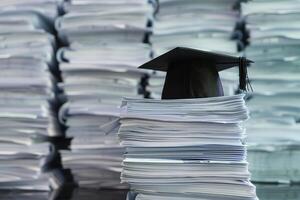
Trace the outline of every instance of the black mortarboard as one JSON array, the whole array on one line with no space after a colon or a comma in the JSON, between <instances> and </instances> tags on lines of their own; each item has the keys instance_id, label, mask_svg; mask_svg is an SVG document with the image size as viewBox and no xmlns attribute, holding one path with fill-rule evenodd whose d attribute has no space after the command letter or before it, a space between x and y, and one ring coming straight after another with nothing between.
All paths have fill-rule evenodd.
<instances>
[{"instance_id":1,"label":"black mortarboard","mask_svg":"<svg viewBox=\"0 0 300 200\"><path fill-rule=\"evenodd\" d=\"M157 70L162 71L166 71L167 73L162 94L162 99L173 99L196 98L223 96L223 89L218 72L232 67L239 66L239 75L240 77L239 86L241 90L246 91L248 82L247 71L247 66L253 62L243 57L237 57L220 54L182 47L178 47L142 65L138 68Z\"/></svg>"}]
</instances>

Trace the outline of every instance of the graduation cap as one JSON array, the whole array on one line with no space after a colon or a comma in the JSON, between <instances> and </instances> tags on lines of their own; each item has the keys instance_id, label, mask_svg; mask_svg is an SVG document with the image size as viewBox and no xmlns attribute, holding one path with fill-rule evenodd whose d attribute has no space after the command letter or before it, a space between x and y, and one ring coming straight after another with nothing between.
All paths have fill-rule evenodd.
<instances>
[{"instance_id":1,"label":"graduation cap","mask_svg":"<svg viewBox=\"0 0 300 200\"><path fill-rule=\"evenodd\" d=\"M214 53L188 48L178 47L140 66L139 68L163 71L167 72L161 99L173 99L196 98L223 96L224 95L221 81L218 72L230 68L237 66L239 67L239 87L242 91L246 91L248 88L249 81L247 73L247 66L249 66L252 61L248 60L244 57L237 57Z\"/></svg>"}]
</instances>

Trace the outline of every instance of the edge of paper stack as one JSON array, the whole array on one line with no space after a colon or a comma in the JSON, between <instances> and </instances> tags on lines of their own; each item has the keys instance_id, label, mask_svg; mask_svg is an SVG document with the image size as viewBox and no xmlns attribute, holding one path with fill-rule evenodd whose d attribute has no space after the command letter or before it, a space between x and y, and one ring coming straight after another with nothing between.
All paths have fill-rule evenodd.
<instances>
[{"instance_id":1,"label":"edge of paper stack","mask_svg":"<svg viewBox=\"0 0 300 200\"><path fill-rule=\"evenodd\" d=\"M251 184L246 157L246 148L243 142L245 131L242 124L248 117L248 112L242 95L233 95L235 96L208 98L176 100L123 99L119 135L121 143L126 149L121 180L129 184L131 189L138 193L136 199L140 200L155 199L167 200L172 199L250 199L256 199L255 186Z\"/></svg>"}]
</instances>

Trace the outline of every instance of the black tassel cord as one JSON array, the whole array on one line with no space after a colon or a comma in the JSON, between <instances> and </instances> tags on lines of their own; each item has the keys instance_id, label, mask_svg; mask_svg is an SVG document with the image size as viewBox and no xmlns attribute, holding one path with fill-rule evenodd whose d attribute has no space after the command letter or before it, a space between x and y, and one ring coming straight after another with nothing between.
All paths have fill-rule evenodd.
<instances>
[{"instance_id":1,"label":"black tassel cord","mask_svg":"<svg viewBox=\"0 0 300 200\"><path fill-rule=\"evenodd\" d=\"M248 76L247 67L248 63L246 58L244 57L240 57L239 60L239 89L243 91L249 91L253 92L253 88L252 87Z\"/></svg>"}]
</instances>

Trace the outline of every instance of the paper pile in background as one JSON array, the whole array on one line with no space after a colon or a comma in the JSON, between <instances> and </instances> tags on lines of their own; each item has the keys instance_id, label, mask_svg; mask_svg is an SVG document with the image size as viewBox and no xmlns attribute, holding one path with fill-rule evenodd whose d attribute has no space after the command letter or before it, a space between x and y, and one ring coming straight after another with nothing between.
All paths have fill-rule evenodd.
<instances>
[{"instance_id":1,"label":"paper pile in background","mask_svg":"<svg viewBox=\"0 0 300 200\"><path fill-rule=\"evenodd\" d=\"M300 176L299 172L300 164L300 146L299 144L300 138L299 134L300 130L300 92L299 88L300 84L300 58L299 54L300 48L300 39L299 35L300 27L299 23L300 13L300 0L276 1L265 0L261 1L255 0L242 5L242 11L247 23L247 27L250 31L250 45L246 50L246 54L248 58L254 60L255 64L249 69L249 75L251 79L251 83L255 93L251 97L248 103L251 115L251 119L247 124L249 150L248 154L249 156L250 170L252 174L252 180L264 182L296 182L300 181Z\"/></svg>"},{"instance_id":2,"label":"paper pile in background","mask_svg":"<svg viewBox=\"0 0 300 200\"><path fill-rule=\"evenodd\" d=\"M1 121L0 126L0 189L24 189L45 190L49 190L47 177L41 175L41 159L47 155L49 150L49 144L35 144L44 137L60 134L58 131L57 118L55 112L55 85L56 81L51 72L55 72L55 40L52 34L54 18L58 15L58 1L41 1L25 0L23 1L1 1L0 6L0 36L1 40L0 53L0 105L1 109L0 116Z\"/></svg>"},{"instance_id":3,"label":"paper pile in background","mask_svg":"<svg viewBox=\"0 0 300 200\"><path fill-rule=\"evenodd\" d=\"M133 0L127 1L113 0L109 1L97 0L72 0L72 2L65 2L63 8L66 13L65 15L56 21L56 27L59 32L59 34L65 43L71 43L80 41L81 43L90 44L98 43L103 45L107 43L111 46L113 42L116 45L120 45L124 42L128 44L128 42L140 43L145 37L146 26L149 18L152 14L152 8L146 0Z\"/></svg>"},{"instance_id":4,"label":"paper pile in background","mask_svg":"<svg viewBox=\"0 0 300 200\"><path fill-rule=\"evenodd\" d=\"M55 96L55 86L56 80L52 74L55 70L55 40L52 34L54 19L58 14L58 2L53 0L51 1L21 0L23 1L0 1L0 38L1 42L0 49L0 145L0 189L20 189L49 190L47 176L42 175L40 163L42 158L48 154L49 150L49 143L36 144L44 138L48 136L53 136L59 134L57 120L54 109L56 105Z\"/></svg>"},{"instance_id":5,"label":"paper pile in background","mask_svg":"<svg viewBox=\"0 0 300 200\"><path fill-rule=\"evenodd\" d=\"M81 187L94 188L101 188L106 187L113 188L126 187L120 184L121 163L124 150L119 144L117 136L117 122L120 113L119 108L123 96L137 97L141 79L145 74L136 67L149 60L150 54L150 46L142 42L148 30L147 25L149 16L152 12L152 7L145 1L136 0L128 1L84 1L74 0L70 2L66 2L63 7L67 13L56 21L56 28L62 42L68 46L59 50L57 57L60 63L60 69L62 73L63 82L61 86L65 93L67 102L61 109L60 114L62 122L68 127L66 133L67 137L73 137L70 151L62 151L63 166L72 169L74 177Z\"/></svg>"},{"instance_id":6,"label":"paper pile in background","mask_svg":"<svg viewBox=\"0 0 300 200\"><path fill-rule=\"evenodd\" d=\"M250 176L246 159L246 148L242 141L245 135L245 131L241 123L249 117L242 94L237 96L176 100L150 100L124 99L121 114L121 126L119 132L121 144L126 147L126 154L123 162L122 181L130 184L131 188L138 193L137 200L160 199L164 200L175 199L212 199L248 199L256 199L255 188L249 181Z\"/></svg>"},{"instance_id":7,"label":"paper pile in background","mask_svg":"<svg viewBox=\"0 0 300 200\"><path fill-rule=\"evenodd\" d=\"M159 9L155 16L153 24L153 35L150 37L154 58L178 46L205 50L223 53L231 55L237 55L238 47L237 41L231 39L237 22L239 18L239 11L233 8L240 2L235 0L228 0L198 1L188 0L184 1L178 0L159 0ZM237 88L238 85L237 78L235 69L220 73L225 94L232 95ZM154 99L161 96L163 86L165 73L155 73L150 76L148 89Z\"/></svg>"}]
</instances>

